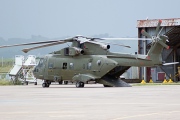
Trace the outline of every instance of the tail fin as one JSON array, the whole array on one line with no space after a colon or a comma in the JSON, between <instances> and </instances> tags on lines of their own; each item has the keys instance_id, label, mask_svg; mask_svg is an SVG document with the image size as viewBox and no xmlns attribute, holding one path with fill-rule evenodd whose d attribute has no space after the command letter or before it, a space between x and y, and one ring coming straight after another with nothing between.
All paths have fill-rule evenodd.
<instances>
[{"instance_id":1,"label":"tail fin","mask_svg":"<svg viewBox=\"0 0 180 120\"><path fill-rule=\"evenodd\" d=\"M167 39L167 36L163 35L158 38L160 39L152 43L152 45L147 55L149 57L150 57L154 64L155 65L162 65L162 55L161 54L164 47L167 49L169 49L169 45L168 47L165 43Z\"/></svg>"},{"instance_id":2,"label":"tail fin","mask_svg":"<svg viewBox=\"0 0 180 120\"><path fill-rule=\"evenodd\" d=\"M168 38L168 37L164 35L160 35L161 32L163 28L163 26L160 31L159 31L162 21L163 20L159 20L156 28L155 35L156 36L152 36L149 34L143 29L141 32L143 35L147 37L152 39L153 41L152 45L147 55L147 57L151 59L153 61L154 65L162 65L162 58L161 53L164 47L168 49L169 49L169 45L168 47L165 43Z\"/></svg>"}]
</instances>

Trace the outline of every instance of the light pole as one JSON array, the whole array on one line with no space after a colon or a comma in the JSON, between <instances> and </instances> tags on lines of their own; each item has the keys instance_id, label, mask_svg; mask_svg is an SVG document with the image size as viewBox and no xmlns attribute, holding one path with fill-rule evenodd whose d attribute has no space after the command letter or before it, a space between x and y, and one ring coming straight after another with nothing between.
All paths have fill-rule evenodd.
<instances>
[{"instance_id":1,"label":"light pole","mask_svg":"<svg viewBox=\"0 0 180 120\"><path fill-rule=\"evenodd\" d=\"M144 67L144 81L147 82L147 73L146 75L147 71L146 73L146 67ZM144 55L146 55L146 40L142 41L144 42Z\"/></svg>"}]
</instances>

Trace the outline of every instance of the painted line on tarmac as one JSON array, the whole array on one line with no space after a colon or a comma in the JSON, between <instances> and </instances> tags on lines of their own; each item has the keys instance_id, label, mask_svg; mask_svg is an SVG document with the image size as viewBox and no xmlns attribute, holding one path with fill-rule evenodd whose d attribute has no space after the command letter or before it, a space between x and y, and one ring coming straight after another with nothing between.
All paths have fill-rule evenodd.
<instances>
[{"instance_id":1,"label":"painted line on tarmac","mask_svg":"<svg viewBox=\"0 0 180 120\"><path fill-rule=\"evenodd\" d=\"M81 115L77 114L79 115L54 115L52 117L52 115L48 117L55 118L59 118L72 117L87 117L85 115Z\"/></svg>"},{"instance_id":2,"label":"painted line on tarmac","mask_svg":"<svg viewBox=\"0 0 180 120\"><path fill-rule=\"evenodd\" d=\"M169 112L161 112L157 113L143 114L138 115L128 116L123 117L112 119L113 120L119 120L132 118L143 117L155 115L169 114L176 113L180 113L180 111L171 111Z\"/></svg>"}]
</instances>

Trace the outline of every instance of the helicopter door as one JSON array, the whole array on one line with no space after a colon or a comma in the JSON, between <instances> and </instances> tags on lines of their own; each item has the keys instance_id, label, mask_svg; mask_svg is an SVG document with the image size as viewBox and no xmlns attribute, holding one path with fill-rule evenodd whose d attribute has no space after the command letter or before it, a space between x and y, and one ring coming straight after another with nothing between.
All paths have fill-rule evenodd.
<instances>
[{"instance_id":1,"label":"helicopter door","mask_svg":"<svg viewBox=\"0 0 180 120\"><path fill-rule=\"evenodd\" d=\"M69 62L68 61L64 59L63 61L62 59L62 66L61 73L63 77L63 79L72 79L70 78L69 77L70 73L71 74L69 70Z\"/></svg>"},{"instance_id":2,"label":"helicopter door","mask_svg":"<svg viewBox=\"0 0 180 120\"><path fill-rule=\"evenodd\" d=\"M46 77L43 77L47 80L54 80L54 69L55 71L54 67L55 69L54 62L54 58L52 57L48 58L47 57L47 61L45 65L45 71L44 69L45 73L44 76Z\"/></svg>"},{"instance_id":3,"label":"helicopter door","mask_svg":"<svg viewBox=\"0 0 180 120\"><path fill-rule=\"evenodd\" d=\"M60 74L61 72L62 79L67 80L71 80L74 75L74 71L76 71L75 68L75 62L76 64L75 60L71 60L69 57L69 59L63 58L61 58L61 69Z\"/></svg>"}]
</instances>

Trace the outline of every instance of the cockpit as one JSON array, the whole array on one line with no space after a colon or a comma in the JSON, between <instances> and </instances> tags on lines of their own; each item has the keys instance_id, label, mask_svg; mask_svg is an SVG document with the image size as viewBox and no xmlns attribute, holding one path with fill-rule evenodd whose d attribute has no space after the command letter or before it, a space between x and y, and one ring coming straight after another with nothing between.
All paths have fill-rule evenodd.
<instances>
[{"instance_id":1,"label":"cockpit","mask_svg":"<svg viewBox=\"0 0 180 120\"><path fill-rule=\"evenodd\" d=\"M44 58L40 58L38 62L37 63L37 64L34 69L33 72L34 75L39 72L39 70L42 66L43 68L44 62Z\"/></svg>"},{"instance_id":2,"label":"cockpit","mask_svg":"<svg viewBox=\"0 0 180 120\"><path fill-rule=\"evenodd\" d=\"M40 59L37 65L38 67L42 67L44 64L44 58L40 58Z\"/></svg>"}]
</instances>

